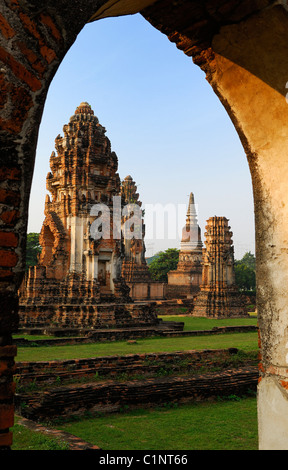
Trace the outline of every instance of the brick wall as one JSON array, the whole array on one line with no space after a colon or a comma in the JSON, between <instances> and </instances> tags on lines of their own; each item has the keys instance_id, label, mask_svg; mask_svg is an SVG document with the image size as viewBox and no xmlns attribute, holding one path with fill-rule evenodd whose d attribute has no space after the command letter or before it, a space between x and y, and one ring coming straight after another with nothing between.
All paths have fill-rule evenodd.
<instances>
[{"instance_id":1,"label":"brick wall","mask_svg":"<svg viewBox=\"0 0 288 470\"><path fill-rule=\"evenodd\" d=\"M85 384L66 387L64 386L51 389L43 392L18 396L16 402L19 412L22 412L22 416L35 420L52 420L61 416L70 416L76 414L81 414L87 411L94 412L108 412L121 410L124 406L135 407L151 406L162 403L179 403L218 397L218 396L241 395L256 391L258 376L258 367L247 368L232 370L215 373L187 376L177 376L158 378L153 377L140 380L133 380L124 382L109 380L101 382L92 382ZM21 401L26 404L21 410Z\"/></svg>"},{"instance_id":2,"label":"brick wall","mask_svg":"<svg viewBox=\"0 0 288 470\"><path fill-rule=\"evenodd\" d=\"M174 371L178 371L182 369L188 370L193 367L196 371L204 367L209 368L225 364L238 351L235 349L219 349L221 350L183 351L168 353L134 354L122 356L109 356L61 361L33 362L21 362L17 363L15 373L22 385L33 382L45 383L45 381L52 382L56 379L61 378L61 380L77 379L84 376L89 377L93 376L97 373L104 378L113 377L119 374L124 373L129 375L138 374L147 374L156 373L160 369L166 368L166 370Z\"/></svg>"}]
</instances>

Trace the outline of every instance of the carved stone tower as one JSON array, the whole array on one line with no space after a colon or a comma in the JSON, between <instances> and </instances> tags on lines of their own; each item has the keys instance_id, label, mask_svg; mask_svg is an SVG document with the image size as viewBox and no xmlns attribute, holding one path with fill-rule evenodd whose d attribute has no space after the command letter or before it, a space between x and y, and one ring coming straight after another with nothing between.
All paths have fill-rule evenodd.
<instances>
[{"instance_id":1,"label":"carved stone tower","mask_svg":"<svg viewBox=\"0 0 288 470\"><path fill-rule=\"evenodd\" d=\"M136 282L150 282L150 273L145 258L145 245L144 241L145 231L145 227L142 215L142 211L141 209L142 203L139 199L139 195L137 192L137 187L131 176L129 175L122 181L121 188L122 201L126 207L132 206L136 208L138 214L134 214L136 222L140 225L136 228L135 233L139 237L129 237L125 236L127 230L125 230L125 223L130 220L128 215L122 217L122 224L124 240L125 253L122 265L122 276L127 283Z\"/></svg>"},{"instance_id":2,"label":"carved stone tower","mask_svg":"<svg viewBox=\"0 0 288 470\"><path fill-rule=\"evenodd\" d=\"M112 212L113 197L119 193L120 187L120 179L117 172L118 162L116 154L111 151L110 141L105 135L105 129L100 124L91 107L86 103L81 103L67 125L63 127L64 137L58 136L55 141L57 155L53 151L50 159L51 172L47 175L47 188L52 196L52 202L47 195L45 207L45 218L40 238L43 248L40 259L40 264L45 265L48 271L53 270L53 275L60 280L69 273L84 274L86 280L98 280L100 291L115 293L114 280L118 280L121 268L120 257L120 240L113 240L113 232L111 227L109 238L93 239L91 232L91 226L95 218L92 207L97 204L104 203ZM69 240L69 257L65 264L61 263L61 272L58 266L57 259L60 255L62 263L62 254L58 247L54 245L51 252L51 238L53 234L52 219L58 223L58 229L66 233Z\"/></svg>"},{"instance_id":3,"label":"carved stone tower","mask_svg":"<svg viewBox=\"0 0 288 470\"><path fill-rule=\"evenodd\" d=\"M190 193L189 201L186 219L186 223L182 231L182 237L180 246L179 261L177 266L177 270L168 272L168 277L167 296L171 298L192 298L199 291L202 277L202 251L201 230L198 224L197 215L193 193Z\"/></svg>"},{"instance_id":4,"label":"carved stone tower","mask_svg":"<svg viewBox=\"0 0 288 470\"><path fill-rule=\"evenodd\" d=\"M52 196L46 196L45 209L45 218L40 235L42 250L37 266L30 268L20 291L21 318L30 321L34 318L64 324L103 326L119 324L136 324L139 319L138 313L132 306L129 313L126 307L120 309L118 305L132 303L127 285L121 275L122 260L125 255L121 227L121 213L123 205L121 199L117 156L111 149L110 141L105 134L106 130L99 122L89 104L83 101L77 108L74 114L63 128L64 136L59 135L55 140L56 153L52 152L50 159L50 171L47 176L47 188ZM119 219L118 233L115 229L115 199L117 203ZM110 303L104 314L100 314L100 304ZM155 317L148 315L139 322L155 321ZM111 305L118 304L117 308Z\"/></svg>"},{"instance_id":5,"label":"carved stone tower","mask_svg":"<svg viewBox=\"0 0 288 470\"><path fill-rule=\"evenodd\" d=\"M232 233L228 224L228 220L224 217L210 217L207 222L205 237L205 249L203 249L203 262L202 281L200 293L197 296L193 312L194 316L223 317L232 317L247 316L244 302L235 284L234 257L234 251L232 237Z\"/></svg>"}]
</instances>

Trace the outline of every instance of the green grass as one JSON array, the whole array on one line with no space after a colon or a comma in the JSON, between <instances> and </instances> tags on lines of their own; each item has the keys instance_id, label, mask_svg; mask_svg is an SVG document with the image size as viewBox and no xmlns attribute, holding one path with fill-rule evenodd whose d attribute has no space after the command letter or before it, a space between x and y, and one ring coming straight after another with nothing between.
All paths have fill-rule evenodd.
<instances>
[{"instance_id":1,"label":"green grass","mask_svg":"<svg viewBox=\"0 0 288 470\"><path fill-rule=\"evenodd\" d=\"M17 423L17 417L16 417L14 426L12 430L13 432L13 441L12 450L67 450L68 448L67 444L64 441L60 442L55 438L50 437L40 432L36 432L29 429L22 425Z\"/></svg>"},{"instance_id":2,"label":"green grass","mask_svg":"<svg viewBox=\"0 0 288 470\"><path fill-rule=\"evenodd\" d=\"M181 405L174 407L169 403L161 408L129 411L90 418L57 425L57 429L62 429L105 450L245 450L257 449L257 431L256 398L237 399L220 401ZM233 347L245 352L256 352L258 348L257 332L240 333L170 338L145 338L131 344L124 341L63 346L50 346L18 347L17 361L36 361L59 360L115 355L178 351L196 349L216 349ZM20 425L16 423L13 430L14 438L13 450L61 450L66 445L42 434L34 432ZM211 329L215 326L256 324L257 318L214 320L190 317L166 316L164 320L184 321L186 330L204 330ZM36 337L29 337L32 341Z\"/></svg>"},{"instance_id":3,"label":"green grass","mask_svg":"<svg viewBox=\"0 0 288 470\"><path fill-rule=\"evenodd\" d=\"M159 314L159 318L163 319L163 321L176 321L180 322L184 321L184 331L203 330L210 330L214 327L231 326L238 326L257 325L257 317L252 315L248 318L236 318L228 319L230 318L220 319L212 319L200 317L183 316L179 315L171 316L160 316Z\"/></svg>"},{"instance_id":4,"label":"green grass","mask_svg":"<svg viewBox=\"0 0 288 470\"><path fill-rule=\"evenodd\" d=\"M89 344L85 344L58 346L18 346L17 361L34 361L63 360L114 355L138 354L158 352L167 352L198 349L216 349L233 347L246 351L256 351L258 348L258 343L257 332L249 332L245 333L235 333L204 336L178 337L169 337L165 338L153 337L142 339L138 339L136 343L131 344L126 341L104 342ZM168 316L170 317L162 317L167 320L184 321L184 330L211 330L214 326L243 325L256 325L257 319L252 317L247 319L230 319L216 320L204 318L195 318L187 316ZM33 340L33 336L28 338Z\"/></svg>"},{"instance_id":5,"label":"green grass","mask_svg":"<svg viewBox=\"0 0 288 470\"><path fill-rule=\"evenodd\" d=\"M99 446L104 450L256 450L258 445L257 416L256 400L254 397L237 399L237 397L230 397L235 399L212 402L181 405L174 407L169 404L161 408L136 410L123 413L116 413L58 425L56 429L61 429L91 443Z\"/></svg>"},{"instance_id":6,"label":"green grass","mask_svg":"<svg viewBox=\"0 0 288 470\"><path fill-rule=\"evenodd\" d=\"M117 341L108 343L99 343L56 346L18 347L16 362L30 361L65 360L104 356L151 353L156 352L167 352L200 349L217 349L234 347L244 351L256 351L258 348L258 342L257 332L248 332L246 333L236 333L205 336L177 337L160 338L156 337L143 339L139 339L136 343L131 344L124 341Z\"/></svg>"}]
</instances>

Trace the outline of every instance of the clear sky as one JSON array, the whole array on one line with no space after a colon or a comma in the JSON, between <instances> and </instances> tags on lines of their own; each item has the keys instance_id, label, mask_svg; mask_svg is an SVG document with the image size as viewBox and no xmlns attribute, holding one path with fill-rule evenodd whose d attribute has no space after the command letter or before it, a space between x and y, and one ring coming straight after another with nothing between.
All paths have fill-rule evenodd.
<instances>
[{"instance_id":1,"label":"clear sky","mask_svg":"<svg viewBox=\"0 0 288 470\"><path fill-rule=\"evenodd\" d=\"M118 171L121 179L130 174L135 181L146 213L158 203L162 207L173 204L181 216L177 222L181 228L185 223L185 212L190 192L194 193L203 242L206 220L214 215L228 217L232 229L236 260L241 258L246 251L254 252L254 214L251 178L245 154L237 134L225 110L205 78L205 74L171 42L138 14L126 17L106 19L86 25L65 57L50 86L39 133L35 169L30 201L28 232L40 232L44 216L44 206L46 191L46 176L49 171L49 157L54 149L54 140L58 134L63 135L63 128L82 101L87 101L103 126L119 161ZM150 256L158 251L179 246L179 236L172 239L167 229L163 239L159 239L156 222L152 229L145 218L147 235L146 240L146 255Z\"/></svg>"}]
</instances>

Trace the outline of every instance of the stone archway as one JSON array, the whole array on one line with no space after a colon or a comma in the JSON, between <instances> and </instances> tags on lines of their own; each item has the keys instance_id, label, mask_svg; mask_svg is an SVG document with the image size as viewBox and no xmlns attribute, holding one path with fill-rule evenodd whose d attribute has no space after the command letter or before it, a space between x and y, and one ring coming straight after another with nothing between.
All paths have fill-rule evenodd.
<instances>
[{"instance_id":1,"label":"stone archway","mask_svg":"<svg viewBox=\"0 0 288 470\"><path fill-rule=\"evenodd\" d=\"M288 140L288 105L286 101L288 74L287 48L288 40L288 15L286 1L260 0L208 0L204 1L194 0L117 0L78 0L73 3L63 0L57 2L29 0L3 0L0 11L1 108L0 233L0 295L1 303L0 326L0 360L2 375L0 401L0 447L6 448L11 445L10 428L13 424L13 366L16 350L12 343L12 332L17 328L17 290L23 277L28 206L39 125L49 85L62 59L85 24L109 16L116 16L139 12L155 27L161 31L200 67L205 71L206 77L228 113L240 137L248 159L253 185L255 214L257 270L257 299L262 357L260 364L261 379L258 392L259 444L261 449L288 449L288 376L287 372L288 318L287 286L288 268L288 214L286 183L288 174L288 163L286 147Z\"/></svg>"}]
</instances>

